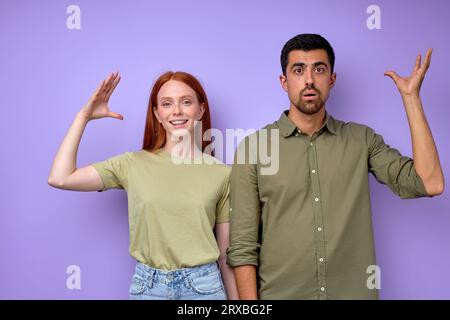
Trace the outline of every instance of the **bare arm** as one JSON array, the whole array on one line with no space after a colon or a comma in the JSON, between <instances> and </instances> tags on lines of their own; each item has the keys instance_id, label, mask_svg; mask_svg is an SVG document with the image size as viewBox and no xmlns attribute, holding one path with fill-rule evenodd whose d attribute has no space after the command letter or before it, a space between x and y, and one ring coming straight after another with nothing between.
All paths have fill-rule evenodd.
<instances>
[{"instance_id":1,"label":"bare arm","mask_svg":"<svg viewBox=\"0 0 450 320\"><path fill-rule=\"evenodd\" d=\"M257 286L256 277L256 266L252 265L244 265L233 268L235 275L237 284L237 288L239 295L240 300L258 300Z\"/></svg>"},{"instance_id":2,"label":"bare arm","mask_svg":"<svg viewBox=\"0 0 450 320\"><path fill-rule=\"evenodd\" d=\"M216 237L220 252L219 261L219 265L222 277L227 295L228 300L238 300L239 298L236 286L235 276L233 270L227 263L227 255L226 251L229 246L229 237L230 223L220 223L215 225L215 229Z\"/></svg>"},{"instance_id":3,"label":"bare arm","mask_svg":"<svg viewBox=\"0 0 450 320\"><path fill-rule=\"evenodd\" d=\"M407 96L403 98L402 96L405 107L410 128L412 143L414 164L417 172L423 181L428 194L432 196L443 194L444 189L444 178L437 151L430 128L427 122L422 106L421 100L419 96Z\"/></svg>"},{"instance_id":4,"label":"bare arm","mask_svg":"<svg viewBox=\"0 0 450 320\"><path fill-rule=\"evenodd\" d=\"M100 85L96 90L86 105L79 111L61 144L56 154L48 179L48 184L53 187L67 190L84 191L95 191L103 189L103 183L95 168L89 165L81 168L77 168L76 163L78 149L81 139L83 133L87 124L91 120L106 117L112 117L118 119L123 119L122 115L110 111L108 105L109 98L120 80L119 73L113 73L105 80Z\"/></svg>"},{"instance_id":5,"label":"bare arm","mask_svg":"<svg viewBox=\"0 0 450 320\"><path fill-rule=\"evenodd\" d=\"M417 173L423 181L427 193L431 196L442 194L444 190L444 177L435 143L424 112L419 92L422 83L430 64L432 51L428 49L425 60L421 65L421 54L417 57L413 72L409 77L401 77L392 71L384 73L393 79L401 95L406 112L410 128L412 142L414 165Z\"/></svg>"}]
</instances>

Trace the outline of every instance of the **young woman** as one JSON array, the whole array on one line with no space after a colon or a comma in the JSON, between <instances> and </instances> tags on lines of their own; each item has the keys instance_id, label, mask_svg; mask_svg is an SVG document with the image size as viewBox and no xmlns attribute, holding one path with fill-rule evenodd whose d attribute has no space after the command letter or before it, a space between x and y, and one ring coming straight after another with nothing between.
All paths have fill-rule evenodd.
<instances>
[{"instance_id":1,"label":"young woman","mask_svg":"<svg viewBox=\"0 0 450 320\"><path fill-rule=\"evenodd\" d=\"M137 261L130 288L130 299L238 299L233 271L226 263L226 252L229 242L229 206L228 202L230 169L205 152L206 141L195 139L195 133L201 124L201 136L211 127L209 107L205 92L197 79L186 72L166 72L158 78L150 94L142 150L124 153L81 168L76 167L77 150L84 130L88 122L95 119L110 117L123 120L123 116L109 110L108 100L121 79L118 72L112 74L100 84L88 102L78 113L55 157L48 181L51 186L65 190L88 191L103 191L113 188L120 188L126 190L128 197L130 244L129 252Z\"/></svg>"}]
</instances>

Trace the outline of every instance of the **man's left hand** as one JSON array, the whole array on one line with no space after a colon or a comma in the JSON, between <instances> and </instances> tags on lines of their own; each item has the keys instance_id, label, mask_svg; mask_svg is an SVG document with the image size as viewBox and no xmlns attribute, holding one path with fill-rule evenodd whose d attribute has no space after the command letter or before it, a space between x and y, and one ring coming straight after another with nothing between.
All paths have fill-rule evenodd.
<instances>
[{"instance_id":1,"label":"man's left hand","mask_svg":"<svg viewBox=\"0 0 450 320\"><path fill-rule=\"evenodd\" d=\"M432 52L431 47L427 52L424 62L421 65L421 53L417 56L415 64L413 71L411 75L407 77L400 77L396 72L392 71L388 71L384 73L385 76L389 76L395 83L400 93L405 96L412 95L419 95L420 89L421 86L426 73L430 65Z\"/></svg>"}]
</instances>

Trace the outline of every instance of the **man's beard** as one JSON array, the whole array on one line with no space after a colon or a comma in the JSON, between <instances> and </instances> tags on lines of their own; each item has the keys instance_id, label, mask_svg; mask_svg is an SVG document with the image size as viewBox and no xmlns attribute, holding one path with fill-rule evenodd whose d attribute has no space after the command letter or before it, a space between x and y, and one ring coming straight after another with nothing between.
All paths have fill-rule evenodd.
<instances>
[{"instance_id":1,"label":"man's beard","mask_svg":"<svg viewBox=\"0 0 450 320\"><path fill-rule=\"evenodd\" d=\"M321 98L320 92L315 88L311 88L307 87L300 92L298 100L294 103L295 107L300 111L305 114L311 115L316 113L319 112L324 105L324 101ZM312 90L316 91L317 95L316 99L312 101L307 101L303 99L303 95L306 90Z\"/></svg>"}]
</instances>

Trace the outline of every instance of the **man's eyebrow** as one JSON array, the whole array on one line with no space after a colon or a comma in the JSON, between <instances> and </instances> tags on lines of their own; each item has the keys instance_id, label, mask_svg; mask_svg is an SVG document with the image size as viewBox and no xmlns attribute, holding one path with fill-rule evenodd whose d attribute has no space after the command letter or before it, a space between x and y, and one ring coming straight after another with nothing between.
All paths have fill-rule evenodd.
<instances>
[{"instance_id":1,"label":"man's eyebrow","mask_svg":"<svg viewBox=\"0 0 450 320\"><path fill-rule=\"evenodd\" d=\"M312 63L313 67L323 66L328 67L326 63L322 61L317 61L319 62ZM298 67L304 67L308 65L302 62L296 62L298 63L294 63L291 68Z\"/></svg>"}]
</instances>

